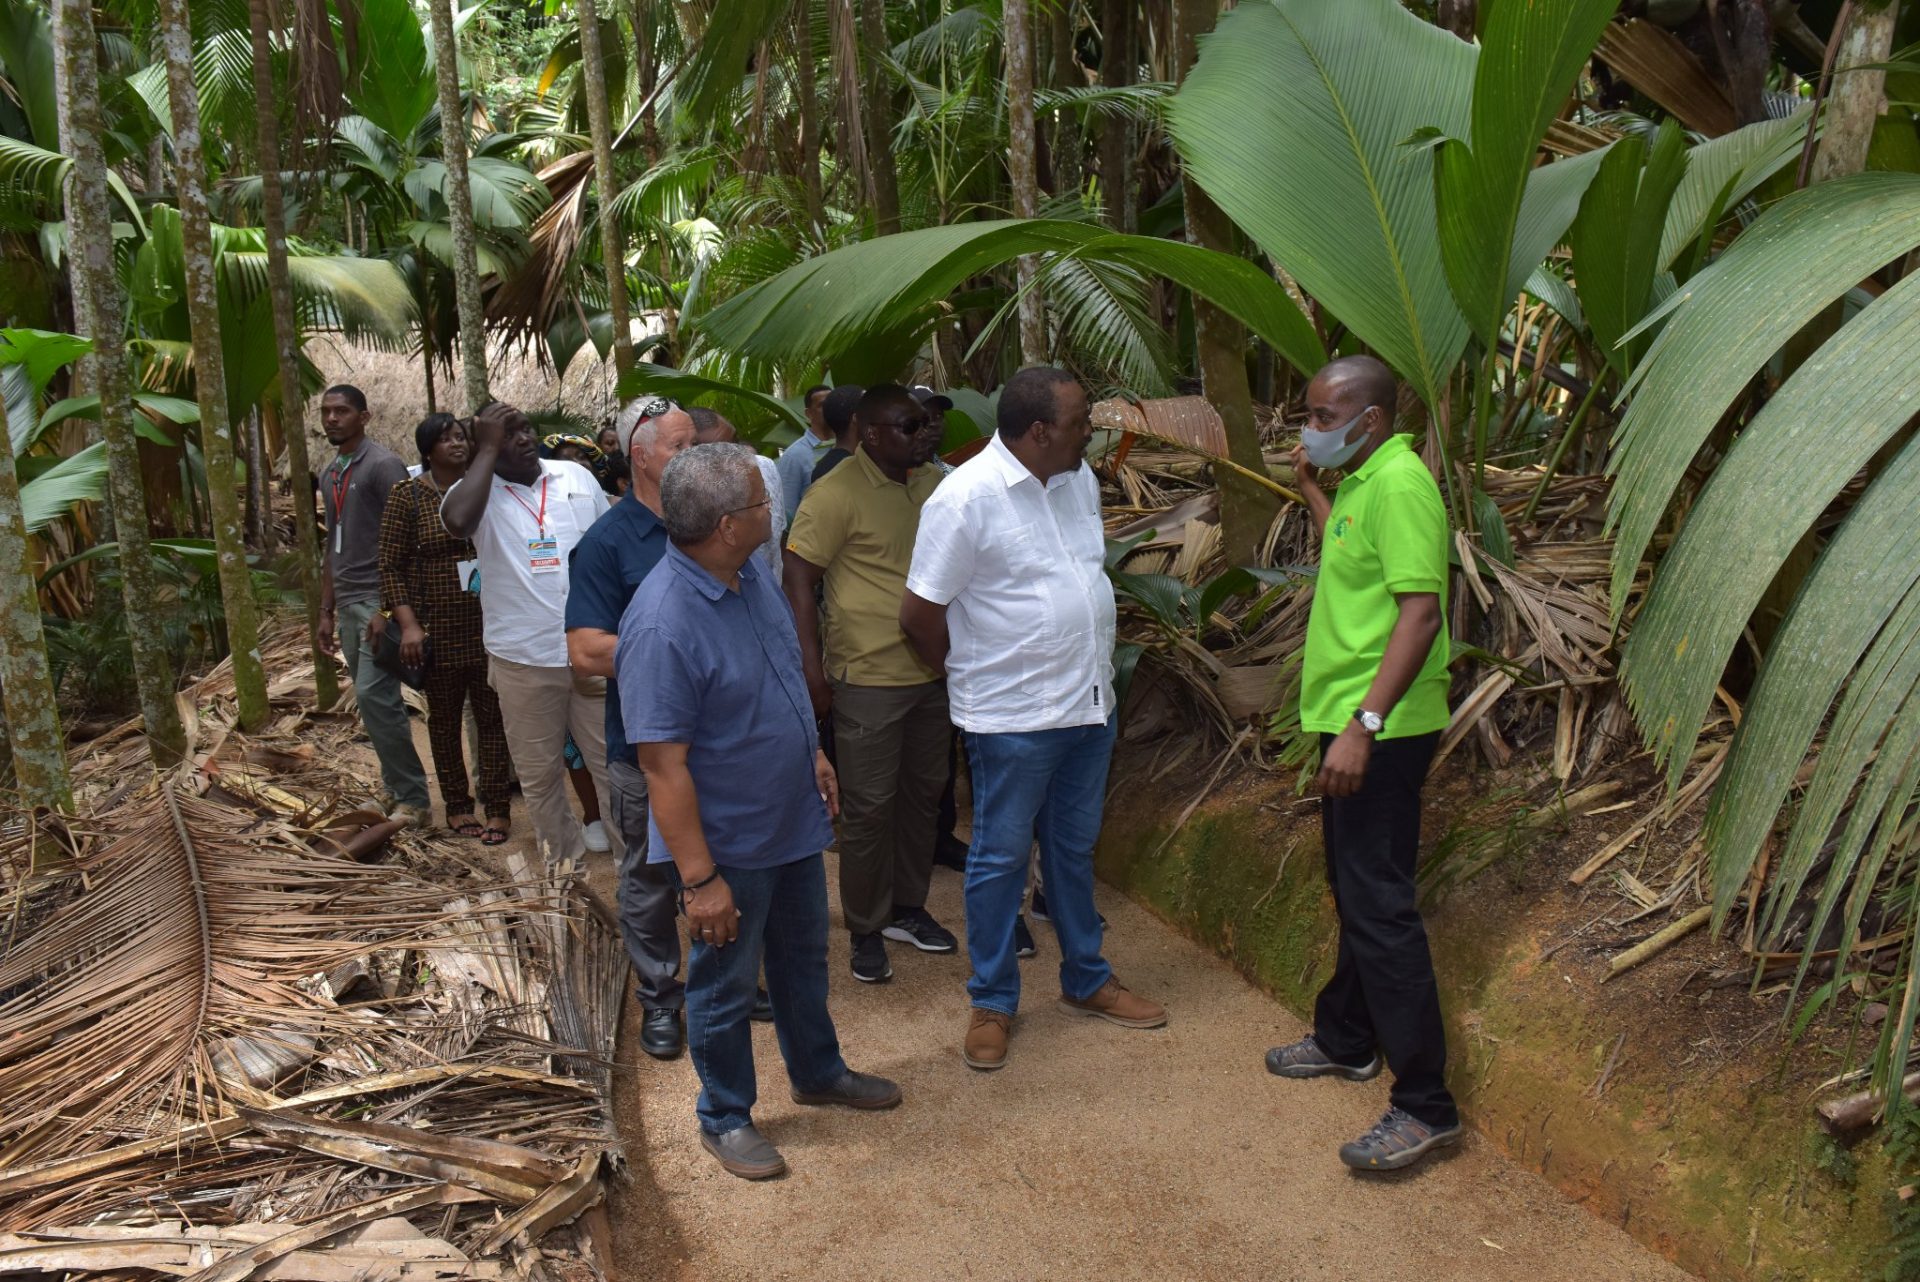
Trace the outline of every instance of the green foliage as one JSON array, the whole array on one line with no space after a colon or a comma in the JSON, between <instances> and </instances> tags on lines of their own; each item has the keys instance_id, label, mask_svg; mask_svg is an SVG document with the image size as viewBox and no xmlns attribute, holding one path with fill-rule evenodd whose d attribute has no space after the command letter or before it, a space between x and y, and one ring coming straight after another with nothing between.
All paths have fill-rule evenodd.
<instances>
[{"instance_id":1,"label":"green foliage","mask_svg":"<svg viewBox=\"0 0 1920 1282\"><path fill-rule=\"evenodd\" d=\"M1491 349L1521 280L1539 264L1539 253L1528 254L1532 261L1511 262L1535 153L1615 8L1614 0L1560 0L1553 2L1496 4L1488 16L1473 81L1471 144L1455 136L1441 139L1434 160L1442 260L1456 302L1483 349Z\"/></svg>"},{"instance_id":2,"label":"green foliage","mask_svg":"<svg viewBox=\"0 0 1920 1282\"><path fill-rule=\"evenodd\" d=\"M1920 1183L1920 1111L1902 1103L1897 1105L1889 1118L1882 1142L1894 1168L1896 1190L1888 1195L1887 1213L1892 1226L1892 1239L1884 1271L1881 1275L1883 1282L1915 1282L1920 1279L1920 1196L1916 1196L1916 1185Z\"/></svg>"},{"instance_id":3,"label":"green foliage","mask_svg":"<svg viewBox=\"0 0 1920 1282\"><path fill-rule=\"evenodd\" d=\"M935 317L935 305L968 278L1026 253L1051 252L1158 273L1197 291L1246 324L1299 369L1311 371L1325 359L1320 343L1299 307L1277 282L1246 260L1193 246L1145 237L1118 235L1081 223L1052 220L1005 220L948 225L860 242L804 260L719 306L701 325L709 341L744 356L794 364L824 360L839 372L845 359L877 342L902 350L899 365L912 352L902 338L918 339Z\"/></svg>"},{"instance_id":4,"label":"green foliage","mask_svg":"<svg viewBox=\"0 0 1920 1282\"><path fill-rule=\"evenodd\" d=\"M1673 195L1688 169L1683 134L1676 123L1668 121L1643 146L1637 139L1624 139L1610 147L1587 191L1568 234L1581 306L1600 353L1622 378L1627 376L1651 337L1646 335L1623 347L1622 338L1645 314L1652 295L1660 245Z\"/></svg>"}]
</instances>

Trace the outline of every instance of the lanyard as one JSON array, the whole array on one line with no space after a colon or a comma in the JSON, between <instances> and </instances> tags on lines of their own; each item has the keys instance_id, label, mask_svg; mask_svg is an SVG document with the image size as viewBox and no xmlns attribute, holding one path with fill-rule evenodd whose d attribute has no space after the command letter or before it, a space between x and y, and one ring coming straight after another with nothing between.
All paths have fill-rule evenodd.
<instances>
[{"instance_id":1,"label":"lanyard","mask_svg":"<svg viewBox=\"0 0 1920 1282\"><path fill-rule=\"evenodd\" d=\"M331 483L335 525L335 552L342 552L344 529L344 502L349 493L351 472L357 464L358 458L357 454L336 474Z\"/></svg>"},{"instance_id":2,"label":"lanyard","mask_svg":"<svg viewBox=\"0 0 1920 1282\"><path fill-rule=\"evenodd\" d=\"M545 538L545 515L547 504L549 475L543 473L540 494L540 506L537 512L509 486L503 483L502 487L536 521L540 537Z\"/></svg>"}]
</instances>

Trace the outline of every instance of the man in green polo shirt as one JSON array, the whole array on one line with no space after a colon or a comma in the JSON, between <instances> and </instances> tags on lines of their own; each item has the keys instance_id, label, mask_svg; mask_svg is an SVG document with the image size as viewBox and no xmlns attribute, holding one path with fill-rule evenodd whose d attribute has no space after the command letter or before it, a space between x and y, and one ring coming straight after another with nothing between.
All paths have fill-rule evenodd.
<instances>
[{"instance_id":1,"label":"man in green polo shirt","mask_svg":"<svg viewBox=\"0 0 1920 1282\"><path fill-rule=\"evenodd\" d=\"M1293 459L1300 490L1321 533L1321 556L1302 669L1302 729L1320 734L1323 841L1340 928L1336 969L1317 999L1312 1035L1267 1053L1268 1070L1287 1079L1332 1076L1360 1082L1379 1074L1383 1057L1395 1076L1388 1111L1374 1127L1339 1150L1343 1163L1360 1170L1401 1169L1462 1135L1458 1111L1444 1081L1445 1039L1432 962L1415 892L1422 784L1447 718L1449 644L1443 606L1448 580L1448 518L1436 482L1405 436L1392 434L1398 394L1392 372L1371 356L1334 360L1314 377L1306 394L1310 421ZM1344 476L1330 499L1319 478L1335 468Z\"/></svg>"},{"instance_id":2,"label":"man in green polo shirt","mask_svg":"<svg viewBox=\"0 0 1920 1282\"><path fill-rule=\"evenodd\" d=\"M945 681L921 662L900 630L899 613L923 505L942 477L930 466L944 421L903 387L889 384L867 389L858 405L859 444L852 456L808 487L796 513L785 552L785 589L795 615L810 694L818 717L832 710L841 795L840 890L845 921L852 937L852 972L862 982L881 983L892 976L883 936L931 953L955 953L958 940L925 911L935 840L936 811L947 774L950 727ZM823 581L826 618L824 656L814 592Z\"/></svg>"}]
</instances>

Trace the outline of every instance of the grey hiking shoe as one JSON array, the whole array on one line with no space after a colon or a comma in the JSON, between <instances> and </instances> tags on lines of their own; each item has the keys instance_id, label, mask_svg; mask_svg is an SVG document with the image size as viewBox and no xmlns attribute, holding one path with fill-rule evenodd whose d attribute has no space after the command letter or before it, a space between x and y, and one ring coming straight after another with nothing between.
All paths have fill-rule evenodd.
<instances>
[{"instance_id":1,"label":"grey hiking shoe","mask_svg":"<svg viewBox=\"0 0 1920 1282\"><path fill-rule=\"evenodd\" d=\"M750 1124L717 1136L701 1129L700 1138L703 1146L728 1173L749 1180L771 1179L786 1173L787 1164L777 1149Z\"/></svg>"},{"instance_id":2,"label":"grey hiking shoe","mask_svg":"<svg viewBox=\"0 0 1920 1282\"><path fill-rule=\"evenodd\" d=\"M1362 1136L1342 1146L1339 1151L1341 1161L1354 1170L1383 1171L1402 1169L1418 1161L1434 1148L1458 1143L1463 1133L1463 1126L1457 1122L1450 1127L1436 1128L1415 1118L1397 1107L1390 1107L1380 1120Z\"/></svg>"},{"instance_id":3,"label":"grey hiking shoe","mask_svg":"<svg viewBox=\"0 0 1920 1282\"><path fill-rule=\"evenodd\" d=\"M1272 1074L1286 1078L1301 1079L1335 1075L1349 1081L1364 1082L1378 1075L1382 1068L1382 1061L1377 1051L1366 1064L1355 1066L1339 1064L1329 1057L1312 1035L1290 1044L1270 1049L1265 1056L1266 1069Z\"/></svg>"}]
</instances>

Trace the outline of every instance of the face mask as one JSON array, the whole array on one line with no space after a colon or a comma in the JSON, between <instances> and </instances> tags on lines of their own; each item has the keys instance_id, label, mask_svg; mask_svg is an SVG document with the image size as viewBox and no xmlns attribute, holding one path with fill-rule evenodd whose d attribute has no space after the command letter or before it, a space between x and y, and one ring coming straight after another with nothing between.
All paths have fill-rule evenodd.
<instances>
[{"instance_id":1,"label":"face mask","mask_svg":"<svg viewBox=\"0 0 1920 1282\"><path fill-rule=\"evenodd\" d=\"M1365 435L1351 442L1346 441L1346 435L1375 406L1368 406L1343 426L1329 431L1320 431L1304 426L1301 431L1301 440L1310 462L1317 468L1340 469L1366 442Z\"/></svg>"}]
</instances>

